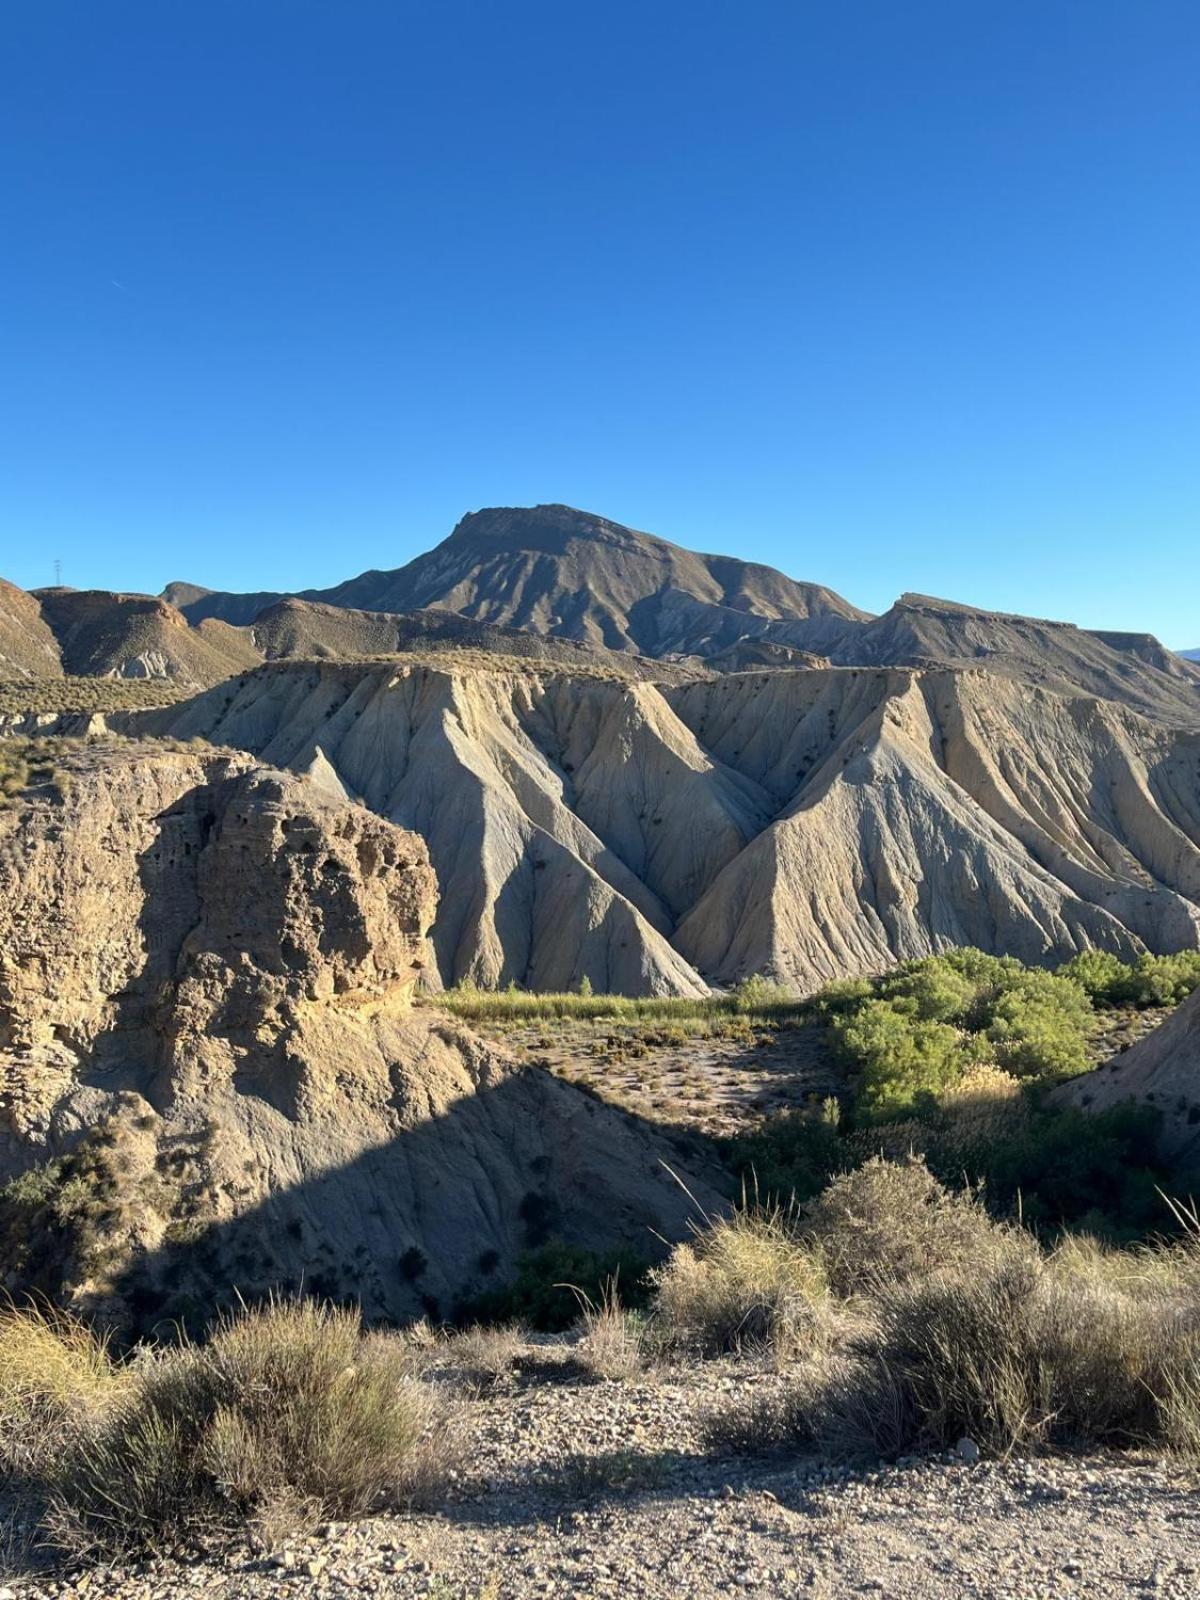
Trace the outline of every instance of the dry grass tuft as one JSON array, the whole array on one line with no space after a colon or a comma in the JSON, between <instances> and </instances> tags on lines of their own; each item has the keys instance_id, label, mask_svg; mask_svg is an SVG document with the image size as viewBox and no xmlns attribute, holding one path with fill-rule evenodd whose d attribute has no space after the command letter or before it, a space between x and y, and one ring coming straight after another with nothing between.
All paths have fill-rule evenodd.
<instances>
[{"instance_id":1,"label":"dry grass tuft","mask_svg":"<svg viewBox=\"0 0 1200 1600\"><path fill-rule=\"evenodd\" d=\"M582 1296L581 1336L574 1351L575 1359L592 1376L605 1381L630 1381L644 1374L646 1367L645 1333L643 1320L621 1306L615 1282L610 1280L603 1291L599 1305Z\"/></svg>"},{"instance_id":2,"label":"dry grass tuft","mask_svg":"<svg viewBox=\"0 0 1200 1600\"><path fill-rule=\"evenodd\" d=\"M707 1357L728 1353L769 1353L780 1361L824 1347L831 1333L831 1305L828 1282L820 1255L800 1241L793 1213L780 1207L744 1208L712 1222L690 1242L678 1245L666 1263L652 1272L655 1315L668 1345Z\"/></svg>"},{"instance_id":3,"label":"dry grass tuft","mask_svg":"<svg viewBox=\"0 0 1200 1600\"><path fill-rule=\"evenodd\" d=\"M356 1314L316 1303L279 1301L221 1322L205 1346L187 1344L151 1355L132 1369L118 1403L89 1426L77 1429L52 1479L53 1530L58 1542L74 1552L108 1554L203 1543L248 1525L274 1540L322 1518L359 1516L379 1506L411 1502L435 1494L454 1459L454 1438L431 1391L412 1379L410 1355L402 1340L363 1339Z\"/></svg>"},{"instance_id":4,"label":"dry grass tuft","mask_svg":"<svg viewBox=\"0 0 1200 1600\"><path fill-rule=\"evenodd\" d=\"M82 1324L57 1311L10 1306L0 1311L0 1470L12 1478L34 1477L56 1459L75 1429L99 1418L111 1409L122 1389L123 1375L111 1361L105 1341Z\"/></svg>"},{"instance_id":5,"label":"dry grass tuft","mask_svg":"<svg viewBox=\"0 0 1200 1600\"><path fill-rule=\"evenodd\" d=\"M993 1456L1020 1449L1159 1446L1200 1460L1200 1230L1171 1245L1122 1251L1075 1239L1044 1255L1029 1236L989 1221L971 1198L948 1195L914 1162L891 1168L880 1162L874 1171L841 1180L811 1209L809 1238L791 1243L802 1254L817 1244L828 1262L833 1293L858 1314L846 1338L809 1361L781 1391L716 1413L705 1425L709 1442L720 1449L816 1448L837 1455L888 1457L925 1448L953 1448L964 1436Z\"/></svg>"},{"instance_id":6,"label":"dry grass tuft","mask_svg":"<svg viewBox=\"0 0 1200 1600\"><path fill-rule=\"evenodd\" d=\"M459 1386L474 1395L485 1395L509 1386L514 1380L521 1351L527 1336L523 1328L516 1323L497 1326L477 1325L448 1335L429 1353L448 1372Z\"/></svg>"}]
</instances>

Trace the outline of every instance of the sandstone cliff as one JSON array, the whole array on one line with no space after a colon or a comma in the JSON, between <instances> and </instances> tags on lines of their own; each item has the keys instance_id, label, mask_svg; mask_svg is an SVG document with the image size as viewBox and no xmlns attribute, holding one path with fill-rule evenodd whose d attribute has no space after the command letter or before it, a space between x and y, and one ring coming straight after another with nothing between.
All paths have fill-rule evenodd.
<instances>
[{"instance_id":1,"label":"sandstone cliff","mask_svg":"<svg viewBox=\"0 0 1200 1600\"><path fill-rule=\"evenodd\" d=\"M689 1205L661 1163L675 1152L627 1118L537 1070L522 1070L434 1010L410 1008L412 985L425 968L437 888L422 841L366 810L235 753L95 743L69 752L0 818L0 1175L11 1176L67 1151L88 1162L100 1208L85 1234L64 1226L26 1266L38 1288L101 1311L134 1304L143 1320L181 1313L219 1287L250 1291L303 1281L361 1301L369 1315L405 1316L450 1305L501 1278L540 1229L596 1246L679 1234Z\"/></svg>"}]
</instances>

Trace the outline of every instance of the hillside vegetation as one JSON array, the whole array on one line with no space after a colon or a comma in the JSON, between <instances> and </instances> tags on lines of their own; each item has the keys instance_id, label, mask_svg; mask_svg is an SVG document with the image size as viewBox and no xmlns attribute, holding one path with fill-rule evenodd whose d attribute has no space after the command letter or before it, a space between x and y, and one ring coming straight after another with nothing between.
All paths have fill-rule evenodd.
<instances>
[{"instance_id":1,"label":"hillside vegetation","mask_svg":"<svg viewBox=\"0 0 1200 1600\"><path fill-rule=\"evenodd\" d=\"M1112 1238L1133 1238L1171 1225L1157 1189L1173 1178L1157 1142L1162 1113L1149 1106L1115 1105L1097 1114L1057 1101L1055 1087L1097 1066L1122 1041L1200 988L1200 951L1123 962L1104 952L1087 952L1051 971L966 948L900 965L880 978L836 983L801 1001L761 979L709 999L639 1001L587 993L541 995L460 987L432 1002L502 1036L534 1019L621 1029L619 1046L586 1072L586 1035L575 1038L581 1066L562 1070L597 1095L631 1103L616 1087L617 1072L643 1076L646 1097L660 1074L655 1046L704 1039L740 1039L751 1062L771 1038L802 1030L810 1053L819 1038L839 1089L800 1107L754 1120L722 1144L727 1160L748 1191L779 1204L812 1198L836 1177L882 1151L897 1157L919 1151L944 1182L980 1184L982 1201L999 1217L1021 1214L1026 1223L1051 1235L1064 1228L1091 1230ZM676 1087L656 1112L668 1124L687 1115L687 1099ZM541 1302L527 1285L543 1276L531 1257L517 1304ZM566 1301L557 1300L551 1317L563 1316Z\"/></svg>"}]
</instances>

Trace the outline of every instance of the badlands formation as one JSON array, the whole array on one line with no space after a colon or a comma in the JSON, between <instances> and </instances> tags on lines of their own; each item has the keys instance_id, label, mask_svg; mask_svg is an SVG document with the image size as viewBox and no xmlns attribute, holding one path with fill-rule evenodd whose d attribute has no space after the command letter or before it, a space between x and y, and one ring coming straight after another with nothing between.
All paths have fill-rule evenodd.
<instances>
[{"instance_id":1,"label":"badlands formation","mask_svg":"<svg viewBox=\"0 0 1200 1600\"><path fill-rule=\"evenodd\" d=\"M443 894L432 936L441 980L562 990L580 985L630 994L695 994L765 972L803 991L949 946L969 944L1031 962L1061 960L1092 944L1125 957L1197 946L1200 930L1200 731L1163 726L1112 702L1035 690L985 671L889 669L736 673L673 685L585 677L484 658L467 668L436 657L354 665L282 663L258 669L173 708L110 717L121 731L207 739L311 776L331 793L354 798L425 839Z\"/></svg>"},{"instance_id":2,"label":"badlands formation","mask_svg":"<svg viewBox=\"0 0 1200 1600\"><path fill-rule=\"evenodd\" d=\"M10 1279L84 1311L142 1325L211 1308L214 1286L250 1293L283 1284L356 1299L369 1317L435 1315L511 1276L518 1253L550 1233L593 1249L681 1236L692 1205L666 1168L680 1152L627 1117L544 1072L521 1069L440 1012L410 1008L413 985L427 968L438 891L422 840L387 821L239 753L101 742L60 749L0 817L0 1177L7 1179L59 1157L59 1194L84 1186L89 1200L77 1216L34 1204L6 1246ZM720 1203L702 1165L688 1174L693 1193L709 1208Z\"/></svg>"},{"instance_id":3,"label":"badlands formation","mask_svg":"<svg viewBox=\"0 0 1200 1600\"><path fill-rule=\"evenodd\" d=\"M704 556L565 506L472 513L439 546L405 566L300 596L232 595L173 583L161 598L0 591L0 673L27 685L3 723L10 732L95 731L205 739L313 778L331 797L354 800L424 839L442 891L427 982L609 990L635 995L695 995L764 972L802 991L960 943L1049 963L1094 944L1124 957L1196 947L1200 932L1200 670L1144 633L1102 633L908 595L874 619L823 587L727 557ZM171 707L85 716L37 715L39 689L63 672L160 678Z\"/></svg>"}]
</instances>

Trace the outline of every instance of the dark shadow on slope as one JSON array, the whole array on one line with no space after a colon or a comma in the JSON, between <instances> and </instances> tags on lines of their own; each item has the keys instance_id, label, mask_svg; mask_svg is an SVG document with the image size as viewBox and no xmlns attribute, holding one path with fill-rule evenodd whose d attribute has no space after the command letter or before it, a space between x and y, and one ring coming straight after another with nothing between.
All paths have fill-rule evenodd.
<instances>
[{"instance_id":1,"label":"dark shadow on slope","mask_svg":"<svg viewBox=\"0 0 1200 1600\"><path fill-rule=\"evenodd\" d=\"M446 1111L320 1172L307 1173L240 1215L172 1234L170 1243L133 1261L114 1286L141 1333L177 1320L198 1332L219 1309L277 1292L307 1294L360 1305L367 1322L385 1324L448 1317L458 1304L505 1283L523 1252L555 1238L596 1251L624 1245L651 1259L688 1232L689 1220L723 1205L729 1183L695 1135L672 1137L635 1117L602 1104L539 1070L528 1067L456 1100ZM311 1139L314 1149L331 1137L328 1126L306 1129L267 1115L278 1171ZM210 1134L215 1162L232 1135L217 1117ZM343 1145L355 1136L356 1107L344 1107Z\"/></svg>"}]
</instances>

